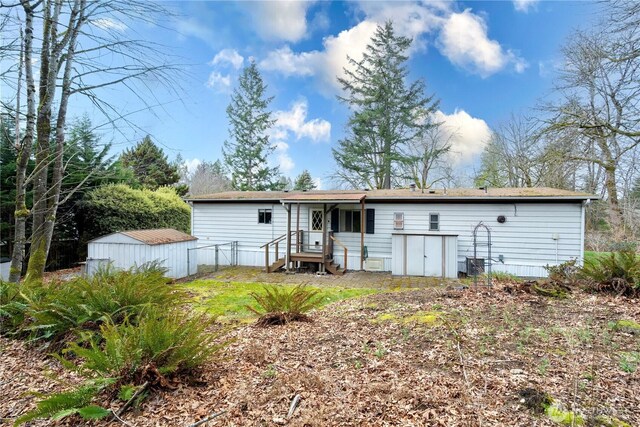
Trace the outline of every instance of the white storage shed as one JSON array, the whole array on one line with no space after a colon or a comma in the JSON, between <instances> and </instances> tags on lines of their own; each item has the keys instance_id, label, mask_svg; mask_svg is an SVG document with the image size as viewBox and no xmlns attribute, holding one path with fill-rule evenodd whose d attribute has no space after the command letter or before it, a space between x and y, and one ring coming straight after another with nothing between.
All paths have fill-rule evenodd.
<instances>
[{"instance_id":1,"label":"white storage shed","mask_svg":"<svg viewBox=\"0 0 640 427\"><path fill-rule=\"evenodd\" d=\"M176 279L184 277L197 271L196 248L198 238L174 229L149 229L118 232L97 238L88 243L88 256L86 266L86 274L91 275L101 266L109 264L118 269L128 269L151 262L158 262L168 270L166 276Z\"/></svg>"},{"instance_id":2,"label":"white storage shed","mask_svg":"<svg viewBox=\"0 0 640 427\"><path fill-rule=\"evenodd\" d=\"M458 234L414 233L398 233L392 233L392 275L398 275L440 277L445 278L457 278L458 274L457 247Z\"/></svg>"}]
</instances>

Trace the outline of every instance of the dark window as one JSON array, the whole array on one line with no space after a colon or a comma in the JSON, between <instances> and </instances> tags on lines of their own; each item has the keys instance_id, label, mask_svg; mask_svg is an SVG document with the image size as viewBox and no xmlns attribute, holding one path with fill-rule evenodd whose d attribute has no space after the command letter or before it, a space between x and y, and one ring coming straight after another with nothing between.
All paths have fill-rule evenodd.
<instances>
[{"instance_id":1,"label":"dark window","mask_svg":"<svg viewBox=\"0 0 640 427\"><path fill-rule=\"evenodd\" d=\"M435 213L431 213L430 215L429 213L429 230L432 231L438 231L439 229L439 214Z\"/></svg>"},{"instance_id":2,"label":"dark window","mask_svg":"<svg viewBox=\"0 0 640 427\"><path fill-rule=\"evenodd\" d=\"M340 226L339 228L340 232L352 232L359 233L361 230L361 212L358 210L344 210L340 209Z\"/></svg>"},{"instance_id":3,"label":"dark window","mask_svg":"<svg viewBox=\"0 0 640 427\"><path fill-rule=\"evenodd\" d=\"M374 234L375 232L375 209L366 209L366 228L365 230L366 234Z\"/></svg>"},{"instance_id":4,"label":"dark window","mask_svg":"<svg viewBox=\"0 0 640 427\"><path fill-rule=\"evenodd\" d=\"M272 210L270 209L259 209L258 216L258 223L261 224L271 224L272 222Z\"/></svg>"}]
</instances>

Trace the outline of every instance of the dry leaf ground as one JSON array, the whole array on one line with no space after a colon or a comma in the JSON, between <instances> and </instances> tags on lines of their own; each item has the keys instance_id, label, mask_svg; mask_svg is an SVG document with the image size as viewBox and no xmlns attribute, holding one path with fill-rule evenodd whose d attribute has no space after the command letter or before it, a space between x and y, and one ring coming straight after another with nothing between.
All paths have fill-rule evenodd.
<instances>
[{"instance_id":1,"label":"dry leaf ground","mask_svg":"<svg viewBox=\"0 0 640 427\"><path fill-rule=\"evenodd\" d=\"M218 411L228 411L204 426L284 425L295 426L558 426L545 415L536 415L521 404L518 391L531 387L549 393L558 403L587 418L602 414L610 415L636 426L640 425L640 368L633 364L633 354L640 352L640 335L612 329L613 323L621 319L640 321L640 307L636 301L577 293L565 300L554 300L522 293L509 294L500 283L492 289L458 291L439 287L393 291L334 303L311 315L315 321L267 328L241 326L228 334L236 340L201 372L202 383L155 394L139 408L123 416L131 426L186 426ZM61 390L79 381L37 349L27 349L23 343L0 339L0 417L7 421L32 407L35 398L26 391L50 392ZM299 393L301 400L292 418L286 419L291 400ZM76 418L61 425L83 425ZM43 421L32 425L54 425Z\"/></svg>"}]
</instances>

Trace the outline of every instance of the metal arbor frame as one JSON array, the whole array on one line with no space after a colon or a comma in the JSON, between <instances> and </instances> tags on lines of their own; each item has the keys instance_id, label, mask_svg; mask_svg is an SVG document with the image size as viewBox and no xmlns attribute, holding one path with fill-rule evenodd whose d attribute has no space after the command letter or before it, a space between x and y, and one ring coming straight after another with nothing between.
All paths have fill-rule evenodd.
<instances>
[{"instance_id":1,"label":"metal arbor frame","mask_svg":"<svg viewBox=\"0 0 640 427\"><path fill-rule=\"evenodd\" d=\"M478 286L478 279L477 256L477 250L478 246L487 246L487 255L485 268L487 273L487 279L486 286L492 286L491 269L492 262L491 247L492 246L491 239L491 229L487 225L480 221L475 227L473 231L474 263L474 286ZM478 242L478 233L482 227L486 231L487 237L486 242Z\"/></svg>"}]
</instances>

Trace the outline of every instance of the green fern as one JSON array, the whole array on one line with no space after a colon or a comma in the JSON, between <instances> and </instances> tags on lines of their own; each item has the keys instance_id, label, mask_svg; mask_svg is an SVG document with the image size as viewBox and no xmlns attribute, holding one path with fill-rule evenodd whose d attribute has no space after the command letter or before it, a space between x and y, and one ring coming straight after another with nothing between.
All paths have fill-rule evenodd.
<instances>
[{"instance_id":1,"label":"green fern","mask_svg":"<svg viewBox=\"0 0 640 427\"><path fill-rule=\"evenodd\" d=\"M259 307L258 309L248 306L246 307L257 314L262 315L262 314L279 312L295 314L302 314L320 306L322 303L318 290L309 289L306 285L298 285L292 288L273 285L264 286L264 293L251 293L251 295L257 303Z\"/></svg>"},{"instance_id":2,"label":"green fern","mask_svg":"<svg viewBox=\"0 0 640 427\"><path fill-rule=\"evenodd\" d=\"M88 382L74 390L53 394L38 402L35 409L20 417L15 421L14 425L19 425L35 419L46 418L53 420L58 420L72 415L77 414L86 419L96 419L103 418L109 415L110 411L98 406L91 404L92 400L105 388L113 384L116 380L108 378Z\"/></svg>"},{"instance_id":3,"label":"green fern","mask_svg":"<svg viewBox=\"0 0 640 427\"><path fill-rule=\"evenodd\" d=\"M72 354L83 360L83 364L75 368L87 376L118 376L123 383L164 380L167 375L188 372L204 364L212 354L224 346L215 342L218 336L209 332L208 328L213 320L204 316L193 317L176 310L162 313L160 309L149 308L145 315L139 318L136 325L126 319L120 324L109 322L102 325L100 329L100 339L91 339L88 346L71 342L62 354ZM70 361L58 356L68 364Z\"/></svg>"}]
</instances>

